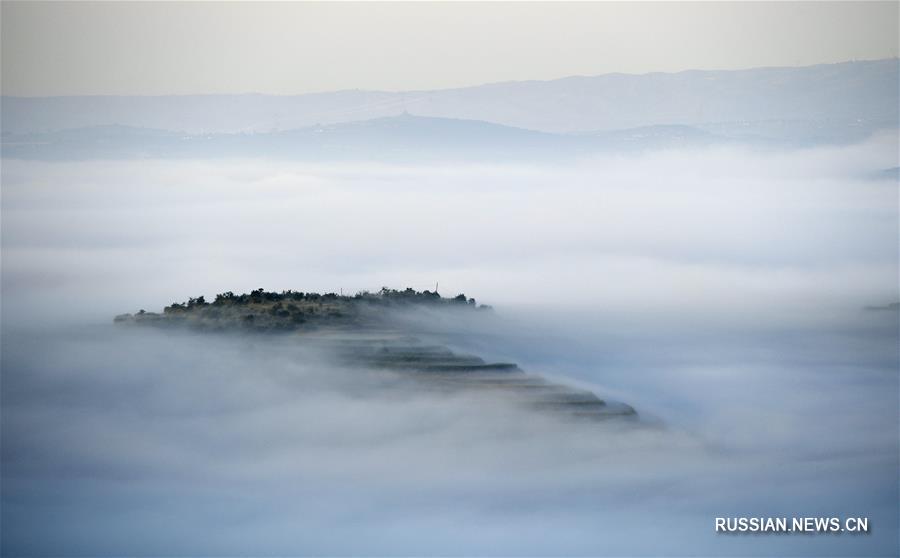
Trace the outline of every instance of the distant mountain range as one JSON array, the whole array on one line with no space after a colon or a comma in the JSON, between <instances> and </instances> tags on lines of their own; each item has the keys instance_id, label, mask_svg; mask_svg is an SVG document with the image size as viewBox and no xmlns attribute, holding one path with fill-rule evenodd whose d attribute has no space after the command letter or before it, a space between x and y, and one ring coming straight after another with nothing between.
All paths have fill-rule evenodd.
<instances>
[{"instance_id":1,"label":"distant mountain range","mask_svg":"<svg viewBox=\"0 0 900 558\"><path fill-rule=\"evenodd\" d=\"M28 159L159 158L264 157L310 160L372 159L380 160L413 161L434 158L504 158L507 154L519 157L524 155L545 156L586 153L595 139L564 136L503 126L486 122L401 115L358 122L344 123L265 133L189 134L165 130L115 125L23 134L4 134L2 148L3 157Z\"/></svg>"},{"instance_id":2,"label":"distant mountain range","mask_svg":"<svg viewBox=\"0 0 900 558\"><path fill-rule=\"evenodd\" d=\"M567 160L601 152L733 144L779 147L857 141L877 131L880 127L863 123L818 125L793 122L717 125L709 129L679 125L648 126L623 130L572 134L555 134L505 126L481 121L423 117L405 114L400 116L264 133L189 134L167 130L115 125L96 126L58 131L17 134L4 133L2 137L2 156L8 158L50 160L257 157L310 161L369 160L400 162L424 162L438 160L514 161L531 160Z\"/></svg>"},{"instance_id":3,"label":"distant mountain range","mask_svg":"<svg viewBox=\"0 0 900 558\"><path fill-rule=\"evenodd\" d=\"M544 81L511 82L448 90L394 93L351 91L292 96L243 95L215 96L1 98L4 158L67 159L98 158L264 156L305 160L356 159L420 160L433 158L502 159L579 156L602 150L622 150L732 143L783 146L800 146L856 142L881 129L897 129L900 110L898 58L795 68L767 68L733 71L693 71L636 75L615 74Z\"/></svg>"},{"instance_id":4,"label":"distant mountain range","mask_svg":"<svg viewBox=\"0 0 900 558\"><path fill-rule=\"evenodd\" d=\"M687 71L675 73L617 74L538 81L508 82L445 90L396 92L354 90L290 96L257 95L139 96L130 97L100 96L31 98L4 97L0 108L4 132L22 133L106 125L117 125L174 130L192 134L282 131L336 123L362 121L410 113L420 116L483 121L507 126L556 133L608 131L658 125L707 125L720 122L811 121L896 123L898 118L898 58L801 67L765 68L731 71Z\"/></svg>"}]
</instances>

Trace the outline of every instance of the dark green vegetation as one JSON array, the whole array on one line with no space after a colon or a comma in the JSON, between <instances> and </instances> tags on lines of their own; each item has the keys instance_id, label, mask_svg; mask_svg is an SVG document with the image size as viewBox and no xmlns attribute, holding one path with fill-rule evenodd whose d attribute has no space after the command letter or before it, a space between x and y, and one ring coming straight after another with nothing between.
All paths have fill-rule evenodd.
<instances>
[{"instance_id":1,"label":"dark green vegetation","mask_svg":"<svg viewBox=\"0 0 900 558\"><path fill-rule=\"evenodd\" d=\"M221 293L210 303L202 296L165 307L162 314L140 311L136 314L123 314L115 318L116 323L137 323L155 325L185 325L196 329L219 330L239 329L266 332L324 329L368 329L385 327L386 310L400 310L414 307L447 308L489 311L489 306L477 304L474 298L467 298L463 293L451 298L443 298L438 293L426 290L421 292L408 288L402 291L384 287L377 293L361 292L349 297L333 293L321 294L295 291L267 292L260 288L248 294Z\"/></svg>"},{"instance_id":2,"label":"dark green vegetation","mask_svg":"<svg viewBox=\"0 0 900 558\"><path fill-rule=\"evenodd\" d=\"M432 391L485 395L510 400L517 404L570 418L599 419L636 417L634 409L622 403L607 402L589 391L551 382L539 376L522 371L516 364L504 362L488 362L477 356L458 353L445 346L420 339L421 334L399 324L397 317L404 312L428 309L434 312L425 317L455 312L475 313L491 308L461 294L452 298L443 298L436 292L384 289L376 293L362 292L352 296L284 291L277 293L257 289L248 294L221 293L210 303L202 296L168 306L160 313L140 311L136 314L126 314L115 317L116 324L179 326L206 331L237 331L298 334L298 341L314 344L344 366L385 371Z\"/></svg>"}]
</instances>

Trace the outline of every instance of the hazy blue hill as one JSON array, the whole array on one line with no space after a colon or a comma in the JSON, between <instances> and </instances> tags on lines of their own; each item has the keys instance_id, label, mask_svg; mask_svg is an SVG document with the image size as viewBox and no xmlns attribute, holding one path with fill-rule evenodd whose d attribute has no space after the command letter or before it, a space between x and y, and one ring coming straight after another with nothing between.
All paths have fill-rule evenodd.
<instances>
[{"instance_id":1,"label":"hazy blue hill","mask_svg":"<svg viewBox=\"0 0 900 558\"><path fill-rule=\"evenodd\" d=\"M595 146L611 149L644 149L674 147L703 146L728 141L727 137L719 136L696 127L683 125L657 125L610 131L599 131L581 134L578 136L593 138Z\"/></svg>"},{"instance_id":2,"label":"hazy blue hill","mask_svg":"<svg viewBox=\"0 0 900 558\"><path fill-rule=\"evenodd\" d=\"M179 145L188 141L183 133L157 129L117 125L96 126L47 132L39 132L20 134L2 133L2 157L33 159L69 159L150 157L175 152Z\"/></svg>"},{"instance_id":3,"label":"hazy blue hill","mask_svg":"<svg viewBox=\"0 0 900 558\"><path fill-rule=\"evenodd\" d=\"M890 59L790 68L761 68L732 71L687 71L675 73L621 74L575 77L544 81L510 82L436 91L387 92L355 90L290 96L256 95L212 95L202 96L2 98L3 130L18 133L114 124L202 133L270 132L401 115L405 111L424 116L492 122L508 126L556 133L606 131L657 125L706 125L716 123L792 121L868 122L879 126L896 126L898 118L898 59Z\"/></svg>"},{"instance_id":4,"label":"hazy blue hill","mask_svg":"<svg viewBox=\"0 0 900 558\"><path fill-rule=\"evenodd\" d=\"M535 129L563 132L620 129L663 124L698 124L735 121L806 120L853 120L860 119L896 123L898 116L898 61L894 59L792 68L763 68L735 71L688 71L676 73L655 73L639 75L615 74L587 77L574 77L551 81L507 83L459 90L452 106L441 99L435 99L435 110L457 115L455 106L478 108L470 117L483 119L490 114L493 121ZM552 106L553 110L539 110L544 105Z\"/></svg>"},{"instance_id":5,"label":"hazy blue hill","mask_svg":"<svg viewBox=\"0 0 900 558\"><path fill-rule=\"evenodd\" d=\"M580 139L471 120L424 117L404 114L398 116L272 133L261 136L265 152L296 156L298 149L308 149L327 157L420 159L433 157L500 158L534 155L543 156L573 154L587 150L589 146Z\"/></svg>"},{"instance_id":6,"label":"hazy blue hill","mask_svg":"<svg viewBox=\"0 0 900 558\"><path fill-rule=\"evenodd\" d=\"M728 138L732 141L748 144L776 144L780 146L807 146L827 144L845 144L863 140L879 130L890 129L896 130L896 122L869 120L861 119L840 120L832 119L809 120L785 119L752 121L720 122L699 126L702 130L720 137Z\"/></svg>"},{"instance_id":7,"label":"hazy blue hill","mask_svg":"<svg viewBox=\"0 0 900 558\"><path fill-rule=\"evenodd\" d=\"M254 157L310 161L365 160L399 162L456 161L565 161L595 153L710 146L714 144L735 144L768 145L776 147L842 143L864 139L879 127L862 121L850 123L791 121L721 123L704 127L681 125L657 125L618 130L571 134L554 134L471 120L426 117L403 114L399 116L263 133L210 133L198 134L121 125L106 125L56 131L19 134L3 133L1 154L6 158L49 160Z\"/></svg>"},{"instance_id":8,"label":"hazy blue hill","mask_svg":"<svg viewBox=\"0 0 900 558\"><path fill-rule=\"evenodd\" d=\"M569 156L589 152L594 146L592 139L543 133L476 121L411 116L407 114L401 116L267 133L215 134L196 134L123 126L101 126L53 132L3 135L3 156L9 158L66 159L159 157L270 157L306 160L361 159L419 161L438 157L445 159L503 159L538 156L542 157Z\"/></svg>"}]
</instances>

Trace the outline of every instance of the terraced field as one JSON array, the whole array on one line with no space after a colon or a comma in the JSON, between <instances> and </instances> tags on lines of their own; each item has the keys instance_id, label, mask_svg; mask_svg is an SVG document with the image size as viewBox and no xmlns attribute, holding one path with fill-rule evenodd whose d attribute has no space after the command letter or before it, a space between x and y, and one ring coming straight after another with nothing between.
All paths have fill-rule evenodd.
<instances>
[{"instance_id":1,"label":"terraced field","mask_svg":"<svg viewBox=\"0 0 900 558\"><path fill-rule=\"evenodd\" d=\"M451 393L468 392L495 397L542 412L579 420L635 419L637 412L627 404L605 400L590 391L548 380L540 375L523 371L517 364L508 362L489 362L475 355L461 353L439 343L423 341L415 332L398 330L390 325L389 313L399 308L407 310L414 307L480 309L473 300L460 296L454 299L445 299L428 292L382 290L379 294L350 297L287 292L281 293L266 293L261 290L247 295L218 296L215 303L206 303L201 297L184 304L174 304L161 313L124 314L116 317L115 322L121 325L184 327L205 331L243 331L296 335L298 342L314 343L347 366L390 371L424 390Z\"/></svg>"},{"instance_id":2,"label":"terraced field","mask_svg":"<svg viewBox=\"0 0 900 558\"><path fill-rule=\"evenodd\" d=\"M401 373L423 389L448 392L475 391L501 398L538 410L577 419L602 420L613 418L636 418L637 414L631 406L602 399L593 392L551 381L537 374L525 372L516 363L500 362L488 362L478 356L454 352L446 346L426 343L417 338L409 336L386 336L382 338L365 335L357 337L347 333L331 341L341 359L347 364L388 370Z\"/></svg>"}]
</instances>

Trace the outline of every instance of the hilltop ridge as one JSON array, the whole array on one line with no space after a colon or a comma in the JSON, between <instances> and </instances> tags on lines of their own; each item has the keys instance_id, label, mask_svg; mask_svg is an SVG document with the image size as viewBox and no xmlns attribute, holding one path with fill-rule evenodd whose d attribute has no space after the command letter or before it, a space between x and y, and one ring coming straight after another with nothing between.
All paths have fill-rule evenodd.
<instances>
[{"instance_id":1,"label":"hilltop ridge","mask_svg":"<svg viewBox=\"0 0 900 558\"><path fill-rule=\"evenodd\" d=\"M381 370L430 391L488 396L568 419L608 420L612 418L631 419L638 415L630 405L604 399L592 392L526 372L513 362L490 362L478 356L460 352L433 340L420 338L421 332L400 328L391 318L392 312L426 308L446 311L477 312L490 311L489 307L461 294L447 299L432 291L397 290L386 287L375 293L361 292L349 297L333 293L320 294L295 291L268 292L260 288L247 294L221 293L210 303L201 296L167 306L162 313L141 311L117 316L114 321L118 325L183 326L202 331L233 331L296 334L297 341L317 347L347 367Z\"/></svg>"},{"instance_id":2,"label":"hilltop ridge","mask_svg":"<svg viewBox=\"0 0 900 558\"><path fill-rule=\"evenodd\" d=\"M456 309L491 310L490 306L478 304L474 298L467 298L463 293L447 299L436 292L427 290L419 292L411 288L398 290L385 287L377 292L360 291L354 295L344 295L331 292L323 294L290 290L268 292L261 288L239 296L230 291L218 294L211 303L201 296L166 306L161 313L142 311L115 316L114 322L121 324L133 323L162 326L181 325L204 330L228 330L233 329L262 332L308 331L322 328L365 329L384 327L385 318L384 311L388 309L400 309L412 306L447 307Z\"/></svg>"}]
</instances>

